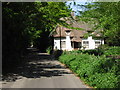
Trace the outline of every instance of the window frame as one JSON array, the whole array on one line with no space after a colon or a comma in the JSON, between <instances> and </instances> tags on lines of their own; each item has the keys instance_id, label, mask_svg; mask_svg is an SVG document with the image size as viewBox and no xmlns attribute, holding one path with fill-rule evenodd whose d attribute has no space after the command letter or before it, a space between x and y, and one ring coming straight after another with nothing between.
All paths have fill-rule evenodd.
<instances>
[{"instance_id":1,"label":"window frame","mask_svg":"<svg viewBox=\"0 0 120 90\"><path fill-rule=\"evenodd\" d=\"M89 48L89 41L83 41L83 47L88 48ZM85 43L86 42L88 43Z\"/></svg>"}]
</instances>

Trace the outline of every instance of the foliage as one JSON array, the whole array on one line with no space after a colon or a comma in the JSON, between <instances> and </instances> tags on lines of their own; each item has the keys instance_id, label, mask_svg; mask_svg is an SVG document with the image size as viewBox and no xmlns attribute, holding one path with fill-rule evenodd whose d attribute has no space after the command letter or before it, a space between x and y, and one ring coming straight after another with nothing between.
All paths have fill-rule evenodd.
<instances>
[{"instance_id":1,"label":"foliage","mask_svg":"<svg viewBox=\"0 0 120 90\"><path fill-rule=\"evenodd\" d=\"M119 24L120 24L119 22L120 18L119 14L120 10L119 8L120 6L120 2L95 2L93 3L88 3L90 4L80 6L79 4L79 6L84 8L84 11L80 12L81 16L80 15L80 19L88 22L89 21L94 21L95 23L95 28L93 29L98 30L96 29L100 30L98 29L103 28L103 31L101 31L103 34L103 36L102 36L105 40L108 45L114 46L118 46L120 45L119 40L120 42L120 32L119 28L120 30ZM91 20L92 19L94 20Z\"/></svg>"},{"instance_id":2,"label":"foliage","mask_svg":"<svg viewBox=\"0 0 120 90\"><path fill-rule=\"evenodd\" d=\"M82 53L87 53L91 55L97 55L95 56L99 55L102 55L103 53L103 51L98 49L95 49L91 50L86 50Z\"/></svg>"},{"instance_id":3,"label":"foliage","mask_svg":"<svg viewBox=\"0 0 120 90\"><path fill-rule=\"evenodd\" d=\"M108 56L109 55L120 55L120 47L110 47L109 49L104 52L104 54Z\"/></svg>"},{"instance_id":4,"label":"foliage","mask_svg":"<svg viewBox=\"0 0 120 90\"><path fill-rule=\"evenodd\" d=\"M69 51L64 51L63 54L75 54L76 55L81 53L86 54L98 56L99 54L99 56L103 55L110 56L110 55L114 56L118 55L119 57L120 53L120 47L116 46L114 46L110 47L106 45L102 45L100 46L96 49L86 50L79 50L71 51L67 52Z\"/></svg>"},{"instance_id":5,"label":"foliage","mask_svg":"<svg viewBox=\"0 0 120 90\"><path fill-rule=\"evenodd\" d=\"M115 88L119 87L120 79L120 72L119 74L120 70L119 71L120 63L120 59L105 58L107 57L105 55L99 56L90 55L86 53L87 54L77 53L75 55L75 50L73 53L69 52L63 53L59 58L60 61L65 64L74 72L79 76L80 76L82 80L83 80L88 84L91 86L98 88Z\"/></svg>"},{"instance_id":6,"label":"foliage","mask_svg":"<svg viewBox=\"0 0 120 90\"><path fill-rule=\"evenodd\" d=\"M6 69L5 64L8 66L12 66L10 64L10 63L15 65L15 64L19 63L18 60L19 58L25 54L26 54L26 48L30 46L31 44L31 42L42 51L43 49L43 52L47 50L44 49L48 48L51 43L49 43L49 34L58 23L65 23L59 19L62 17L67 17L70 15L70 11L64 2L2 2L2 31L3 51L3 55L2 57L3 61L3 65ZM9 62L9 65L8 64Z\"/></svg>"},{"instance_id":7,"label":"foliage","mask_svg":"<svg viewBox=\"0 0 120 90\"><path fill-rule=\"evenodd\" d=\"M52 49L52 46L49 46L46 50L46 52L49 54L53 54L51 53Z\"/></svg>"},{"instance_id":8,"label":"foliage","mask_svg":"<svg viewBox=\"0 0 120 90\"><path fill-rule=\"evenodd\" d=\"M57 50L53 52L54 58L57 59L62 55L63 51L61 50Z\"/></svg>"},{"instance_id":9,"label":"foliage","mask_svg":"<svg viewBox=\"0 0 120 90\"><path fill-rule=\"evenodd\" d=\"M93 86L97 86L97 88L116 88L117 86L117 82L118 84L117 79L117 78L115 74L113 73L97 73L93 75L87 80L94 83L88 83Z\"/></svg>"},{"instance_id":10,"label":"foliage","mask_svg":"<svg viewBox=\"0 0 120 90\"><path fill-rule=\"evenodd\" d=\"M71 51L64 51L63 54L74 54L74 55L78 54L82 52L82 50L75 50Z\"/></svg>"},{"instance_id":11,"label":"foliage","mask_svg":"<svg viewBox=\"0 0 120 90\"><path fill-rule=\"evenodd\" d=\"M64 51L63 54L75 54L76 55L81 53L93 55L97 55L95 56L103 54L103 52L97 49L92 49L90 50L79 50L71 51L67 52L69 51Z\"/></svg>"}]
</instances>

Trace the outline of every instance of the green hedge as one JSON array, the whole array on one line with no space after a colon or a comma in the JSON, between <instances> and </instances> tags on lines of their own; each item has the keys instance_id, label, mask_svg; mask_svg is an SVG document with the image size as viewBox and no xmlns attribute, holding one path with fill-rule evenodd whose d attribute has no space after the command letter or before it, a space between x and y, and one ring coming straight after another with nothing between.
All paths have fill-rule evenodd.
<instances>
[{"instance_id":1,"label":"green hedge","mask_svg":"<svg viewBox=\"0 0 120 90\"><path fill-rule=\"evenodd\" d=\"M66 64L69 68L84 80L85 82L91 86L99 88L115 88L120 86L119 84L120 82L120 69L119 71L120 63L120 59L114 60L111 58L106 58L106 56L102 55L104 56L97 56L86 54L79 53L81 54L70 53L66 52L68 53L63 53L62 56L59 57L59 59L62 63Z\"/></svg>"},{"instance_id":2,"label":"green hedge","mask_svg":"<svg viewBox=\"0 0 120 90\"><path fill-rule=\"evenodd\" d=\"M120 47L109 47L108 50L104 51L104 55L108 56L111 55L120 55Z\"/></svg>"},{"instance_id":3,"label":"green hedge","mask_svg":"<svg viewBox=\"0 0 120 90\"><path fill-rule=\"evenodd\" d=\"M104 45L96 49L86 50L82 50L68 51L70 52L66 51L62 54L78 54L82 53L92 55L98 56L99 54L99 56L104 55L108 56L113 55L113 56L118 55L120 55L120 47L116 46L110 47Z\"/></svg>"}]
</instances>

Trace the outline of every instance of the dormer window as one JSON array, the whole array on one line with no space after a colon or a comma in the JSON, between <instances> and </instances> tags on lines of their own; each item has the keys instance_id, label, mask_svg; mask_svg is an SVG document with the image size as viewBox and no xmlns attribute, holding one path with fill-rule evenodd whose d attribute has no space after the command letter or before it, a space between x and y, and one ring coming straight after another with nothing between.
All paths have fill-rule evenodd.
<instances>
[{"instance_id":1,"label":"dormer window","mask_svg":"<svg viewBox=\"0 0 120 90\"><path fill-rule=\"evenodd\" d=\"M69 35L70 35L71 30L65 30L66 34Z\"/></svg>"}]
</instances>

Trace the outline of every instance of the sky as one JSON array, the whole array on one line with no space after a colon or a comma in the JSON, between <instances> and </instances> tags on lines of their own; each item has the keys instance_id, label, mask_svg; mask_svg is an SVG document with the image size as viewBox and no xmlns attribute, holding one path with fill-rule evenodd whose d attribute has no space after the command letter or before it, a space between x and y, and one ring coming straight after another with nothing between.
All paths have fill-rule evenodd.
<instances>
[{"instance_id":1,"label":"sky","mask_svg":"<svg viewBox=\"0 0 120 90\"><path fill-rule=\"evenodd\" d=\"M89 0L71 0L72 1L67 1L66 5L67 4L68 6L71 2L71 6L72 10L77 12L76 14L75 12L75 15L79 15L79 13L76 11L83 11L83 9L79 7L80 6L75 6L74 3L74 1L76 2L76 5L78 4L83 5L85 5L87 1L88 2L90 2L90 0L88 1Z\"/></svg>"}]
</instances>

